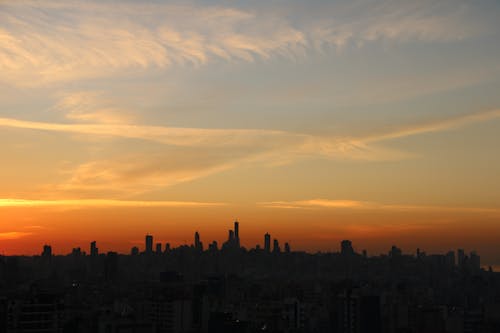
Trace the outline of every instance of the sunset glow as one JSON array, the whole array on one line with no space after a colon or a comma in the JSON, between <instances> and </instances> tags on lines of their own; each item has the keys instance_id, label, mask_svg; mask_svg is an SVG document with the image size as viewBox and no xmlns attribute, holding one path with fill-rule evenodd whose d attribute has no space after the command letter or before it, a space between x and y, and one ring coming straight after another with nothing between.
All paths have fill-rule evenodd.
<instances>
[{"instance_id":1,"label":"sunset glow","mask_svg":"<svg viewBox=\"0 0 500 333\"><path fill-rule=\"evenodd\" d=\"M89 241L98 240L102 251L129 252L132 246L142 247L145 233L154 234L157 241L191 245L195 230L207 242L225 239L234 220L240 220L242 245L250 247L261 244L266 231L293 245L294 249L314 252L336 250L341 239L352 239L354 246L372 253L386 252L394 243L412 254L417 247L437 252L463 247L480 252L485 265L499 265L500 205L500 4L495 1L292 1L288 2L160 1L42 1L21 0L0 2L0 254L39 254L44 244L51 244L56 254L68 253L75 245L87 249Z\"/></svg>"}]
</instances>

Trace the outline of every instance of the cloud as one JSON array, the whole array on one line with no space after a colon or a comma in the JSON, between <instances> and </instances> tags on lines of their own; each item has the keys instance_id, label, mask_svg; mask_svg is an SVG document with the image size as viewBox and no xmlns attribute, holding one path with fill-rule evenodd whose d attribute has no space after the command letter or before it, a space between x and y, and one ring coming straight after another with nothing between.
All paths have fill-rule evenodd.
<instances>
[{"instance_id":1,"label":"cloud","mask_svg":"<svg viewBox=\"0 0 500 333\"><path fill-rule=\"evenodd\" d=\"M311 200L289 201L280 201L264 202L258 203L258 205L269 208L288 209L342 209L365 210L377 210L398 212L447 212L470 213L492 213L497 215L500 214L500 208L468 207L439 206L417 205L386 204L368 201L346 200L316 199L309 199Z\"/></svg>"},{"instance_id":2,"label":"cloud","mask_svg":"<svg viewBox=\"0 0 500 333\"><path fill-rule=\"evenodd\" d=\"M175 201L143 201L99 199L50 200L13 199L0 199L0 208L5 207L71 207L75 208L96 207L194 207L216 207L225 205L224 203L214 202ZM17 233L6 233L9 234L20 234L22 235L30 233ZM2 237L0 233L0 238Z\"/></svg>"},{"instance_id":3,"label":"cloud","mask_svg":"<svg viewBox=\"0 0 500 333\"><path fill-rule=\"evenodd\" d=\"M358 138L317 136L274 130L248 129L224 129L190 128L140 125L116 124L71 124L36 122L7 118L0 118L0 126L6 127L71 133L146 140L174 146L187 147L232 147L253 146L261 144L270 147L281 147L285 145L295 146L294 151L298 153L303 152L308 152L326 156L354 151L369 151L368 143L382 141L425 133L449 130L465 126L474 123L500 118L500 110L496 109L462 115L447 119L435 121L430 123L394 130L384 133Z\"/></svg>"},{"instance_id":4,"label":"cloud","mask_svg":"<svg viewBox=\"0 0 500 333\"><path fill-rule=\"evenodd\" d=\"M30 235L33 233L27 232L20 232L14 231L12 232L0 232L0 240L14 240L19 239Z\"/></svg>"},{"instance_id":5,"label":"cloud","mask_svg":"<svg viewBox=\"0 0 500 333\"><path fill-rule=\"evenodd\" d=\"M78 196L96 194L102 195L139 194L152 189L166 187L204 177L230 169L243 163L242 159L249 159L245 155L239 156L234 155L228 156L215 156L203 150L197 150L190 152L185 151L179 152L171 151L160 154L137 153L122 157L97 160L81 164L69 171L70 177L61 184L45 186L43 192L63 192Z\"/></svg>"},{"instance_id":6,"label":"cloud","mask_svg":"<svg viewBox=\"0 0 500 333\"><path fill-rule=\"evenodd\" d=\"M334 2L317 4L318 10L311 5L304 8L294 3L286 8L270 3L257 3L253 9L191 3L158 2L78 1L22 1L0 3L0 70L4 81L21 85L29 85L103 77L144 71L151 68L166 69L172 66L198 66L217 61L237 61L250 62L278 57L293 59L304 56L310 50L324 51L325 47L344 48L351 44L359 47L367 43L383 40L402 42L412 41L453 41L471 37L488 31L488 21L474 20L474 8L467 2L444 1L437 4L431 1Z\"/></svg>"},{"instance_id":7,"label":"cloud","mask_svg":"<svg viewBox=\"0 0 500 333\"><path fill-rule=\"evenodd\" d=\"M445 119L411 127L397 128L391 131L366 136L352 137L319 136L281 131L246 129L218 129L186 128L121 124L69 124L32 122L6 118L0 118L0 126L16 128L81 134L91 138L104 137L152 141L160 145L141 145L141 150L134 150L130 145L125 153L109 154L71 167L64 172L63 177L67 177L62 183L44 186L43 190L48 193L65 192L72 195L92 197L96 194L119 195L123 193L139 193L190 181L242 166L276 166L288 164L303 159L344 159L368 161L395 160L415 158L414 153L385 148L381 143L388 140L426 133L450 130L476 123L500 118L500 110L490 110Z\"/></svg>"},{"instance_id":8,"label":"cloud","mask_svg":"<svg viewBox=\"0 0 500 333\"><path fill-rule=\"evenodd\" d=\"M142 125L114 124L69 124L36 122L26 121L8 118L0 118L0 126L18 128L92 135L147 140L169 145L189 147L189 146L204 147L236 146L253 145L257 141L265 141L271 144L278 144L281 140L301 138L303 136L280 131L276 131L253 129L248 130L244 129L218 129L186 128Z\"/></svg>"},{"instance_id":9,"label":"cloud","mask_svg":"<svg viewBox=\"0 0 500 333\"><path fill-rule=\"evenodd\" d=\"M365 142L383 141L426 133L445 131L462 127L471 124L500 118L500 109L496 109L485 111L462 115L425 124L404 128L387 133L364 138Z\"/></svg>"},{"instance_id":10,"label":"cloud","mask_svg":"<svg viewBox=\"0 0 500 333\"><path fill-rule=\"evenodd\" d=\"M131 112L125 109L118 108L114 106L117 103L105 97L103 93L92 91L81 91L64 94L54 108L54 110L64 115L67 119L84 122L105 123L113 124L130 123L133 119Z\"/></svg>"}]
</instances>

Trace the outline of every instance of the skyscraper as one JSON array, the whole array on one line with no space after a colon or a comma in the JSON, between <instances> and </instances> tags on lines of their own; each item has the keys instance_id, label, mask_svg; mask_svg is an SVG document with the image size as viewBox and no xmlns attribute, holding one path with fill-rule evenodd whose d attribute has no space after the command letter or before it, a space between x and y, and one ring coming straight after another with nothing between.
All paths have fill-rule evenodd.
<instances>
[{"instance_id":1,"label":"skyscraper","mask_svg":"<svg viewBox=\"0 0 500 333\"><path fill-rule=\"evenodd\" d=\"M285 253L290 253L291 251L290 246L288 242L286 242L284 246L284 249Z\"/></svg>"},{"instance_id":2,"label":"skyscraper","mask_svg":"<svg viewBox=\"0 0 500 333\"><path fill-rule=\"evenodd\" d=\"M203 246L200 240L200 237L198 232L196 230L194 237L194 245L195 249L199 251L203 251Z\"/></svg>"},{"instance_id":3,"label":"skyscraper","mask_svg":"<svg viewBox=\"0 0 500 333\"><path fill-rule=\"evenodd\" d=\"M239 230L239 223L240 222L236 221L234 223L234 229L235 243L237 247L240 247Z\"/></svg>"},{"instance_id":4,"label":"skyscraper","mask_svg":"<svg viewBox=\"0 0 500 333\"><path fill-rule=\"evenodd\" d=\"M160 243L156 243L156 254L162 254L162 244Z\"/></svg>"},{"instance_id":5,"label":"skyscraper","mask_svg":"<svg viewBox=\"0 0 500 333\"><path fill-rule=\"evenodd\" d=\"M465 253L466 252L462 249L458 249L457 252L458 267L463 268L465 265L466 258Z\"/></svg>"},{"instance_id":6,"label":"skyscraper","mask_svg":"<svg viewBox=\"0 0 500 333\"><path fill-rule=\"evenodd\" d=\"M280 253L281 251L279 244L279 241L276 239L274 239L273 242L273 253Z\"/></svg>"},{"instance_id":7,"label":"skyscraper","mask_svg":"<svg viewBox=\"0 0 500 333\"><path fill-rule=\"evenodd\" d=\"M96 241L92 241L90 244L90 255L93 257L98 256L98 249L96 245Z\"/></svg>"},{"instance_id":8,"label":"skyscraper","mask_svg":"<svg viewBox=\"0 0 500 333\"><path fill-rule=\"evenodd\" d=\"M52 249L50 245L44 245L43 248L42 257L51 257L52 255Z\"/></svg>"},{"instance_id":9,"label":"skyscraper","mask_svg":"<svg viewBox=\"0 0 500 333\"><path fill-rule=\"evenodd\" d=\"M150 254L152 254L153 250L153 236L151 235L146 235L145 238L145 253Z\"/></svg>"},{"instance_id":10,"label":"skyscraper","mask_svg":"<svg viewBox=\"0 0 500 333\"><path fill-rule=\"evenodd\" d=\"M264 236L264 248L265 252L269 253L271 250L271 235L268 233L267 232Z\"/></svg>"},{"instance_id":11,"label":"skyscraper","mask_svg":"<svg viewBox=\"0 0 500 333\"><path fill-rule=\"evenodd\" d=\"M341 241L341 254L344 255L350 255L354 254L354 251L352 246L352 242L349 240L345 240Z\"/></svg>"}]
</instances>

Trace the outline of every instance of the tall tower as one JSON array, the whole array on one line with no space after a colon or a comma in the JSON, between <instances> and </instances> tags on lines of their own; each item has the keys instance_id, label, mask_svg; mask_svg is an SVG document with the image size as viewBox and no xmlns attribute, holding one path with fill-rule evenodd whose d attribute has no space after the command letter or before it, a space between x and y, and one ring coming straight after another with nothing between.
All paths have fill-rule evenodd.
<instances>
[{"instance_id":1,"label":"tall tower","mask_svg":"<svg viewBox=\"0 0 500 333\"><path fill-rule=\"evenodd\" d=\"M288 242L286 242L284 246L284 249L285 253L290 253L291 251L291 250L290 246Z\"/></svg>"},{"instance_id":2,"label":"tall tower","mask_svg":"<svg viewBox=\"0 0 500 333\"><path fill-rule=\"evenodd\" d=\"M195 249L201 251L203 250L201 240L200 242L200 237L198 232L196 230L194 237L194 245Z\"/></svg>"},{"instance_id":3,"label":"tall tower","mask_svg":"<svg viewBox=\"0 0 500 333\"><path fill-rule=\"evenodd\" d=\"M96 245L96 241L92 241L90 244L90 255L93 257L98 256L98 249Z\"/></svg>"},{"instance_id":4,"label":"tall tower","mask_svg":"<svg viewBox=\"0 0 500 333\"><path fill-rule=\"evenodd\" d=\"M52 249L50 245L44 245L43 248L42 257L51 257L52 255Z\"/></svg>"},{"instance_id":5,"label":"tall tower","mask_svg":"<svg viewBox=\"0 0 500 333\"><path fill-rule=\"evenodd\" d=\"M151 235L146 235L145 238L145 253L150 254L152 254L153 250L153 236Z\"/></svg>"},{"instance_id":6,"label":"tall tower","mask_svg":"<svg viewBox=\"0 0 500 333\"><path fill-rule=\"evenodd\" d=\"M264 236L264 248L265 252L269 253L271 250L271 235L268 233L267 232Z\"/></svg>"},{"instance_id":7,"label":"tall tower","mask_svg":"<svg viewBox=\"0 0 500 333\"><path fill-rule=\"evenodd\" d=\"M279 241L276 239L274 239L273 242L273 253L280 253L281 251L279 244Z\"/></svg>"},{"instance_id":8,"label":"tall tower","mask_svg":"<svg viewBox=\"0 0 500 333\"><path fill-rule=\"evenodd\" d=\"M240 247L239 229L239 223L240 222L236 221L234 223L234 229L235 243L237 247Z\"/></svg>"},{"instance_id":9,"label":"tall tower","mask_svg":"<svg viewBox=\"0 0 500 333\"><path fill-rule=\"evenodd\" d=\"M458 249L457 251L458 263L458 267L463 268L465 266L466 258L464 249Z\"/></svg>"},{"instance_id":10,"label":"tall tower","mask_svg":"<svg viewBox=\"0 0 500 333\"><path fill-rule=\"evenodd\" d=\"M341 254L344 255L350 255L354 254L354 251L352 246L352 242L349 240L342 240L341 243Z\"/></svg>"}]
</instances>

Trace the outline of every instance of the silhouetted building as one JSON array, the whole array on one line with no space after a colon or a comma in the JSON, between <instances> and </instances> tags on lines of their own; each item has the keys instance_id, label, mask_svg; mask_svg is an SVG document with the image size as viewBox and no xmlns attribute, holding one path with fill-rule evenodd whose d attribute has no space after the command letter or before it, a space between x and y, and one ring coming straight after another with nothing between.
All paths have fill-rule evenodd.
<instances>
[{"instance_id":1,"label":"silhouetted building","mask_svg":"<svg viewBox=\"0 0 500 333\"><path fill-rule=\"evenodd\" d=\"M75 248L73 248L72 251L72 256L77 257L81 256L81 248L79 247Z\"/></svg>"},{"instance_id":2,"label":"silhouetted building","mask_svg":"<svg viewBox=\"0 0 500 333\"><path fill-rule=\"evenodd\" d=\"M145 253L148 254L152 254L153 252L153 236L151 235L146 235L145 238Z\"/></svg>"},{"instance_id":3,"label":"silhouetted building","mask_svg":"<svg viewBox=\"0 0 500 333\"><path fill-rule=\"evenodd\" d=\"M455 252L453 251L448 251L446 255L446 264L449 269L453 268L455 265Z\"/></svg>"},{"instance_id":4,"label":"silhouetted building","mask_svg":"<svg viewBox=\"0 0 500 333\"><path fill-rule=\"evenodd\" d=\"M98 256L98 249L96 245L96 241L92 241L90 244L90 255L93 257Z\"/></svg>"},{"instance_id":5,"label":"silhouetted building","mask_svg":"<svg viewBox=\"0 0 500 333\"><path fill-rule=\"evenodd\" d=\"M197 251L203 251L203 245L201 241L200 242L200 237L198 232L195 232L194 239L194 246Z\"/></svg>"},{"instance_id":6,"label":"silhouetted building","mask_svg":"<svg viewBox=\"0 0 500 333\"><path fill-rule=\"evenodd\" d=\"M280 253L281 251L279 244L279 241L276 239L274 239L273 242L273 253Z\"/></svg>"},{"instance_id":7,"label":"silhouetted building","mask_svg":"<svg viewBox=\"0 0 500 333\"><path fill-rule=\"evenodd\" d=\"M139 248L135 246L131 248L131 255L134 256L139 255Z\"/></svg>"},{"instance_id":8,"label":"silhouetted building","mask_svg":"<svg viewBox=\"0 0 500 333\"><path fill-rule=\"evenodd\" d=\"M50 245L44 245L43 248L42 257L51 257L52 255L52 249Z\"/></svg>"},{"instance_id":9,"label":"silhouetted building","mask_svg":"<svg viewBox=\"0 0 500 333\"><path fill-rule=\"evenodd\" d=\"M349 240L342 240L341 243L341 254L344 255L350 255L354 254L354 251L352 246L352 242Z\"/></svg>"},{"instance_id":10,"label":"silhouetted building","mask_svg":"<svg viewBox=\"0 0 500 333\"><path fill-rule=\"evenodd\" d=\"M240 222L236 221L234 223L234 232L235 240L235 244L239 249L240 245L239 230L239 223Z\"/></svg>"},{"instance_id":11,"label":"silhouetted building","mask_svg":"<svg viewBox=\"0 0 500 333\"><path fill-rule=\"evenodd\" d=\"M209 245L209 250L214 251L218 251L218 243L215 241L214 241L210 244Z\"/></svg>"},{"instance_id":12,"label":"silhouetted building","mask_svg":"<svg viewBox=\"0 0 500 333\"><path fill-rule=\"evenodd\" d=\"M338 331L341 333L377 333L381 332L381 316L380 299L378 296L364 295L358 291L348 290L342 293L338 298L339 304L339 318L338 322L339 324Z\"/></svg>"},{"instance_id":13,"label":"silhouetted building","mask_svg":"<svg viewBox=\"0 0 500 333\"><path fill-rule=\"evenodd\" d=\"M391 248L390 252L389 250L389 256L392 258L400 257L402 254L402 250L394 245Z\"/></svg>"},{"instance_id":14,"label":"silhouetted building","mask_svg":"<svg viewBox=\"0 0 500 333\"><path fill-rule=\"evenodd\" d=\"M457 263L458 267L463 268L464 268L466 259L465 253L463 249L458 249L457 252Z\"/></svg>"},{"instance_id":15,"label":"silhouetted building","mask_svg":"<svg viewBox=\"0 0 500 333\"><path fill-rule=\"evenodd\" d=\"M284 249L285 253L290 253L291 251L290 246L288 242L286 242L284 246Z\"/></svg>"},{"instance_id":16,"label":"silhouetted building","mask_svg":"<svg viewBox=\"0 0 500 333\"><path fill-rule=\"evenodd\" d=\"M470 268L474 270L480 270L481 265L480 264L480 256L474 251L473 250L470 254Z\"/></svg>"},{"instance_id":17,"label":"silhouetted building","mask_svg":"<svg viewBox=\"0 0 500 333\"><path fill-rule=\"evenodd\" d=\"M265 252L270 253L271 251L271 235L268 233L267 232L264 236L264 248Z\"/></svg>"},{"instance_id":18,"label":"silhouetted building","mask_svg":"<svg viewBox=\"0 0 500 333\"><path fill-rule=\"evenodd\" d=\"M162 244L160 243L156 243L156 254L160 255L161 253L162 255Z\"/></svg>"}]
</instances>

